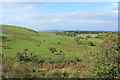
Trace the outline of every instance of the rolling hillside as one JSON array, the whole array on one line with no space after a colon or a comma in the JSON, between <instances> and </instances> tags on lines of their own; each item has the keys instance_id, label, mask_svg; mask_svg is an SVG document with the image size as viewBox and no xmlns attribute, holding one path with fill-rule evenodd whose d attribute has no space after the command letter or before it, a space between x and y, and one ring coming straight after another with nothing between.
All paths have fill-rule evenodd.
<instances>
[{"instance_id":1,"label":"rolling hillside","mask_svg":"<svg viewBox=\"0 0 120 80\"><path fill-rule=\"evenodd\" d=\"M94 62L94 58L93 55L97 50L97 46L100 42L100 40L96 38L85 38L85 37L89 35L85 34L87 35L79 35L75 37L70 37L65 35L57 35L53 33L38 32L33 30L21 27L9 25L2 25L2 32L3 32L1 36L2 38L2 51L4 55L3 62L3 66L4 66L3 70L6 69L6 65L12 66L12 65L9 64L13 64L13 69L14 68L16 68L15 65L20 66L24 63L24 67L28 66L27 67L28 69L32 67L35 67L35 69L39 70L39 69L43 71L43 72L49 69L50 72L51 70L51 68L56 66L61 64L63 65L64 63L64 69L73 70L75 71L79 69L81 70L80 74L82 75L78 77L93 77L93 75L91 71L93 67L91 62ZM16 60L16 56L21 53L24 53L25 49L26 51L27 59L30 58L30 62L28 59L28 62L20 62ZM80 39L79 43L77 42L76 42L76 37L82 37L86 39ZM90 41L94 42L95 46L91 46L88 44ZM73 62L77 60L79 62L76 66ZM34 61L33 58L36 57L37 55L37 60ZM51 49L55 49L55 52L51 52ZM33 74L38 75L38 71ZM33 73L33 72L29 74L32 75ZM8 72L4 74L7 75ZM94 37L96 35L94 34L93 34ZM42 67L41 64L41 60L42 62ZM70 72L71 74L74 72ZM49 59L51 60L46 60ZM50 64L45 64L48 63ZM62 67L61 70L63 69ZM92 36L92 34L90 35ZM42 61L41 59L42 57ZM43 59L44 57L44 61ZM41 65L41 69L40 67ZM48 75L47 77L49 77ZM44 63L45 62L47 63ZM50 66L51 64L51 67Z\"/></svg>"},{"instance_id":2,"label":"rolling hillside","mask_svg":"<svg viewBox=\"0 0 120 80\"><path fill-rule=\"evenodd\" d=\"M90 52L88 51L92 51L96 50L94 48L96 47L93 47L89 46L91 47L84 45L85 46L81 45L76 45L75 40L74 42L74 37L62 36L57 36L54 34L50 34L49 32L49 34L42 32L37 32L30 29L20 27L16 26L3 25L2 28L3 32L3 36L4 36L7 38L3 39L3 46L7 46L11 48L12 49L4 49L3 47L3 50L4 54L10 56L8 55L12 54L12 56L16 54L17 52L21 52L22 51L26 48L30 50L30 52L31 52L36 55L42 56L53 57L53 56L56 57L56 55L49 53L51 52L47 49L50 47L54 47L57 48L58 51L62 50L66 56L73 56L71 57L76 56L80 56L81 53ZM91 38L90 41L92 40ZM61 43L59 44L56 43ZM97 41L96 39L95 41ZM74 51L74 55L73 54Z\"/></svg>"}]
</instances>

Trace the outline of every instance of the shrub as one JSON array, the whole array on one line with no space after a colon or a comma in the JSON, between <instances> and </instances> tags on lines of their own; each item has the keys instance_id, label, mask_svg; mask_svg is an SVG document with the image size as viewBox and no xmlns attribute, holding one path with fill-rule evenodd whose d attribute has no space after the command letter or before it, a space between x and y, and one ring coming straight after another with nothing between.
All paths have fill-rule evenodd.
<instances>
[{"instance_id":1,"label":"shrub","mask_svg":"<svg viewBox=\"0 0 120 80\"><path fill-rule=\"evenodd\" d=\"M51 58L53 59L49 60L49 63L61 63L65 60L64 59L63 57L57 57L55 58Z\"/></svg>"},{"instance_id":2,"label":"shrub","mask_svg":"<svg viewBox=\"0 0 120 80\"><path fill-rule=\"evenodd\" d=\"M119 45L120 43L118 41L118 35L110 33L108 33L106 37L104 37L102 42L99 46L98 49L99 49L97 54L96 55L96 62L95 67L96 67L93 72L99 77L106 78L111 78L118 77L120 74L120 64L119 66L120 60L119 49L118 49L120 45Z\"/></svg>"},{"instance_id":3,"label":"shrub","mask_svg":"<svg viewBox=\"0 0 120 80\"><path fill-rule=\"evenodd\" d=\"M76 57L75 58L74 60L77 62L81 62L82 60L80 58Z\"/></svg>"},{"instance_id":4,"label":"shrub","mask_svg":"<svg viewBox=\"0 0 120 80\"><path fill-rule=\"evenodd\" d=\"M81 78L80 73L79 74L76 70L76 72L71 73L71 75L69 75L69 78Z\"/></svg>"},{"instance_id":5,"label":"shrub","mask_svg":"<svg viewBox=\"0 0 120 80\"><path fill-rule=\"evenodd\" d=\"M31 69L26 65L24 64L10 63L6 64L4 64L2 70L2 75L6 78L27 78L31 77L30 72ZM6 67L6 65L7 65L7 66Z\"/></svg>"},{"instance_id":6,"label":"shrub","mask_svg":"<svg viewBox=\"0 0 120 80\"><path fill-rule=\"evenodd\" d=\"M44 78L63 78L63 74L61 73L62 72L57 69L53 69L55 70L52 70L48 72L47 73Z\"/></svg>"},{"instance_id":7,"label":"shrub","mask_svg":"<svg viewBox=\"0 0 120 80\"><path fill-rule=\"evenodd\" d=\"M79 37L75 37L75 40L78 44L80 40L80 38Z\"/></svg>"},{"instance_id":8,"label":"shrub","mask_svg":"<svg viewBox=\"0 0 120 80\"><path fill-rule=\"evenodd\" d=\"M1 38L4 40L8 38L5 36L0 36L0 38Z\"/></svg>"},{"instance_id":9,"label":"shrub","mask_svg":"<svg viewBox=\"0 0 120 80\"><path fill-rule=\"evenodd\" d=\"M58 55L64 55L60 52L56 52L53 54Z\"/></svg>"},{"instance_id":10,"label":"shrub","mask_svg":"<svg viewBox=\"0 0 120 80\"><path fill-rule=\"evenodd\" d=\"M91 36L89 35L87 36L85 37L87 38L91 38Z\"/></svg>"},{"instance_id":11,"label":"shrub","mask_svg":"<svg viewBox=\"0 0 120 80\"><path fill-rule=\"evenodd\" d=\"M49 47L49 49L52 53L57 52L56 48L53 47Z\"/></svg>"},{"instance_id":12,"label":"shrub","mask_svg":"<svg viewBox=\"0 0 120 80\"><path fill-rule=\"evenodd\" d=\"M61 42L57 42L57 44L61 44Z\"/></svg>"},{"instance_id":13,"label":"shrub","mask_svg":"<svg viewBox=\"0 0 120 80\"><path fill-rule=\"evenodd\" d=\"M17 56L17 60L22 61L24 57L22 53L17 53L16 58Z\"/></svg>"},{"instance_id":14,"label":"shrub","mask_svg":"<svg viewBox=\"0 0 120 80\"><path fill-rule=\"evenodd\" d=\"M89 43L88 41L89 46L95 46L95 44L94 43L90 41Z\"/></svg>"},{"instance_id":15,"label":"shrub","mask_svg":"<svg viewBox=\"0 0 120 80\"><path fill-rule=\"evenodd\" d=\"M22 53L17 53L16 57L18 61L27 61L27 62L32 60L28 57L23 55L25 54Z\"/></svg>"},{"instance_id":16,"label":"shrub","mask_svg":"<svg viewBox=\"0 0 120 80\"><path fill-rule=\"evenodd\" d=\"M62 69L61 69L63 76L63 78L80 78L80 76L81 76L79 71L75 70L71 70L64 68Z\"/></svg>"},{"instance_id":17,"label":"shrub","mask_svg":"<svg viewBox=\"0 0 120 80\"><path fill-rule=\"evenodd\" d=\"M100 65L103 67L94 69L95 74L97 74L97 76L104 78L113 78L120 75L118 75L119 73L117 65L118 66L117 64L113 64L105 62L104 63Z\"/></svg>"}]
</instances>

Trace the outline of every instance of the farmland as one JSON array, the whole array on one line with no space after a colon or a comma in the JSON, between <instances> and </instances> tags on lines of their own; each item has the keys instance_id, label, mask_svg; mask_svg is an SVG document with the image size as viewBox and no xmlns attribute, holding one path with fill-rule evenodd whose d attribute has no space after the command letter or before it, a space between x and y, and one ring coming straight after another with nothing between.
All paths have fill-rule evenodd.
<instances>
[{"instance_id":1,"label":"farmland","mask_svg":"<svg viewBox=\"0 0 120 80\"><path fill-rule=\"evenodd\" d=\"M2 44L0 47L2 48L3 58L2 56L3 64L2 62L3 68L3 77L6 78L53 78L90 78L99 77L99 76L93 73L93 69L96 68L96 64L98 64L96 59L96 55L101 47L101 45L104 41L103 42L104 39L97 37L100 33L92 33L88 34L76 33L78 34L67 32L58 32L60 33L54 32L48 32L50 33L44 32L40 32L36 31L26 28L16 26L8 25L1 25L2 31L1 38L2 36ZM114 36L116 40L116 34L114 33L109 33ZM110 32L107 32L103 34L106 34ZM113 47L110 43L109 45ZM118 51L118 49L116 53L117 55ZM111 48L107 48L108 50ZM118 77L118 73L114 73L117 74ZM114 50L112 53L115 52ZM105 35L108 36L110 35ZM97 55L100 56L102 55Z\"/></svg>"}]
</instances>

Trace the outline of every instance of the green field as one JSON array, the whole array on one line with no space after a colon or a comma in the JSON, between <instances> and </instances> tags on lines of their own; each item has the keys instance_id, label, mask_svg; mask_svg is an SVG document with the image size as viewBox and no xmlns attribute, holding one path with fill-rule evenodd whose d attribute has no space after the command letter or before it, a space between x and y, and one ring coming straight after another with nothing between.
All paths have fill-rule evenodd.
<instances>
[{"instance_id":1,"label":"green field","mask_svg":"<svg viewBox=\"0 0 120 80\"><path fill-rule=\"evenodd\" d=\"M33 31L33 30L21 27L8 25L1 25L2 27L2 33L1 35L3 39L2 42L1 48L4 55L3 60L3 69L9 67L6 67L6 65L11 66L11 71L13 68L13 70L17 68L17 66L19 70L19 67L22 73L23 69L19 66L25 65L23 67L27 68L31 70L31 67L33 70L33 66L35 68L36 72L30 72L29 75L34 76L41 77L40 75L45 78L50 77L45 71L48 71L48 73L53 74L50 72L54 71L53 72L58 69L61 71L66 70L70 71L70 78L74 78L75 76L74 76L75 74L80 73L80 75L76 76L77 77L84 78L95 77L95 76L92 72L93 67L94 69L93 63L95 63L95 58L94 56L98 51L99 44L103 41L100 39L94 37L98 35L97 34L80 34L74 37L70 37L65 35L57 35L54 33L49 33ZM37 63L37 61L17 61L16 58L17 53L24 53L22 52L26 49L27 49L26 53L28 58L29 56L31 60L32 58L32 56L43 57L47 58L51 58L51 60L44 60L43 64L42 62L42 68L41 66L41 62ZM92 38L80 39L78 44L75 40L76 37L82 37L84 38L88 36L88 35L92 36L90 37ZM8 74L10 73L9 71L4 73L5 77L12 77ZM49 48L51 48L51 47L56 49L56 52L52 53ZM63 65L64 65L63 68L55 68L58 64ZM89 42L93 42L95 45L96 46L91 46L90 47ZM76 61L74 60L79 59L81 60L76 63L78 64L76 64L71 61ZM26 77L22 75L20 76L18 76L19 74L15 77ZM43 74L42 72L39 72L39 70L43 70ZM52 64L48 62L53 62ZM15 72L12 73L16 73L16 70ZM37 59L40 60L42 59ZM44 74L45 76L42 75ZM52 66L52 70L51 68ZM73 73L74 75L72 75ZM55 76L51 76L53 77ZM58 76L57 78L59 78ZM71 71L72 70L74 71ZM77 71L79 72L76 72Z\"/></svg>"},{"instance_id":2,"label":"green field","mask_svg":"<svg viewBox=\"0 0 120 80\"><path fill-rule=\"evenodd\" d=\"M57 48L58 52L60 50L62 50L64 55L68 57L74 57L79 56L83 53L90 52L95 52L96 50L96 46L92 46L88 46L88 44L81 44L81 45L76 43L74 39L74 37L62 36L55 36L57 35L50 33L52 34L44 33L40 32L36 33L27 29L21 28L22 27L10 26L5 26L1 27L3 28L3 35L5 35L7 37L8 41L3 41L3 46L8 46L13 49L4 49L3 47L3 51L5 55L9 57L11 56L15 56L17 52L21 52L22 51L26 48L29 49L30 52L37 56L55 57L58 55L52 54L51 53L48 48L50 47L54 47ZM91 38L87 40L81 40L81 42L87 43L88 41L92 41L96 43L96 45L101 41L99 39ZM57 44L57 42L60 42L60 44ZM83 36L82 34L81 36ZM41 46L38 46L39 45ZM10 55L11 54L13 55Z\"/></svg>"}]
</instances>

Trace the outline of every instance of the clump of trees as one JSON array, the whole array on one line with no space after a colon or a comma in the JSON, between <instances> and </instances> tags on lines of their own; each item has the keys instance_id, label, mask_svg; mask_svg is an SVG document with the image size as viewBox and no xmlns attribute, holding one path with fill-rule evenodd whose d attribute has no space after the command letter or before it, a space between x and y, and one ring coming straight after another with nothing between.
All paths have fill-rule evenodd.
<instances>
[{"instance_id":1,"label":"clump of trees","mask_svg":"<svg viewBox=\"0 0 120 80\"><path fill-rule=\"evenodd\" d=\"M97 54L96 55L96 62L95 67L96 67L93 72L99 77L104 78L112 78L119 77L120 73L120 56L119 52L120 48L120 44L118 40L119 39L118 35L110 33L106 34L106 37L103 38L103 40L98 49L99 49Z\"/></svg>"},{"instance_id":2,"label":"clump of trees","mask_svg":"<svg viewBox=\"0 0 120 80\"><path fill-rule=\"evenodd\" d=\"M100 31L102 32L98 31L65 31L61 32L55 32L56 35L64 35L72 37L74 37L80 34L95 34L106 33L108 32L104 32ZM113 31L113 33L114 33L114 32Z\"/></svg>"},{"instance_id":3,"label":"clump of trees","mask_svg":"<svg viewBox=\"0 0 120 80\"><path fill-rule=\"evenodd\" d=\"M56 35L65 35L71 37L75 37L77 35L75 31L66 31L62 32L56 32Z\"/></svg>"},{"instance_id":4,"label":"clump of trees","mask_svg":"<svg viewBox=\"0 0 120 80\"><path fill-rule=\"evenodd\" d=\"M110 34L114 34L110 32L108 33L100 33L96 36L94 37L100 39L102 40Z\"/></svg>"}]
</instances>

